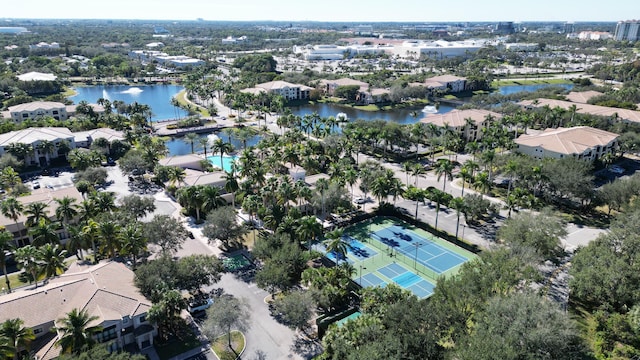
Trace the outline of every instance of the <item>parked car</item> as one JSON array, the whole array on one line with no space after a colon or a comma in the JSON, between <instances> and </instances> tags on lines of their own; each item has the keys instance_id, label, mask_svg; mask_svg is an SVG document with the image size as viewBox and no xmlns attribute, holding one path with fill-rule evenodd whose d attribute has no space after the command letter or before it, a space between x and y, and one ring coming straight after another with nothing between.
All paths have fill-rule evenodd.
<instances>
[{"instance_id":1,"label":"parked car","mask_svg":"<svg viewBox=\"0 0 640 360\"><path fill-rule=\"evenodd\" d=\"M38 182L33 182L32 187L34 189L39 189L40 187L40 183Z\"/></svg>"},{"instance_id":2,"label":"parked car","mask_svg":"<svg viewBox=\"0 0 640 360\"><path fill-rule=\"evenodd\" d=\"M191 314L200 312L205 310L209 308L214 302L210 295L205 293L199 293L188 300L188 305L187 309Z\"/></svg>"}]
</instances>

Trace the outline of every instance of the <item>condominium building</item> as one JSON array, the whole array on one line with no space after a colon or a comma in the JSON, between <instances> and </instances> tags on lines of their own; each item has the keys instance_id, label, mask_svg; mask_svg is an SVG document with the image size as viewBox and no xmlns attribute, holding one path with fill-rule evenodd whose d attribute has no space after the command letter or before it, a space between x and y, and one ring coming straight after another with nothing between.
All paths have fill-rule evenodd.
<instances>
[{"instance_id":1,"label":"condominium building","mask_svg":"<svg viewBox=\"0 0 640 360\"><path fill-rule=\"evenodd\" d=\"M617 148L619 135L599 129L585 126L551 129L535 134L523 134L514 141L517 146L517 152L522 153L537 159L550 158L558 159L568 157L573 157L590 161L600 159L606 154L615 152Z\"/></svg>"},{"instance_id":2,"label":"condominium building","mask_svg":"<svg viewBox=\"0 0 640 360\"><path fill-rule=\"evenodd\" d=\"M621 21L617 23L614 39L618 41L624 41L622 40L631 41L637 41L640 37L640 20L629 20L627 21Z\"/></svg>"}]
</instances>

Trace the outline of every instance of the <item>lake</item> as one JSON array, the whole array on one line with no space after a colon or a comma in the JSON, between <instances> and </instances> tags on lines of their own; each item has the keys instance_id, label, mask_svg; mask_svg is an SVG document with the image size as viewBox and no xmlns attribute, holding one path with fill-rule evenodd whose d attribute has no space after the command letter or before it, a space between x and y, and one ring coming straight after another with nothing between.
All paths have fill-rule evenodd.
<instances>
[{"instance_id":1,"label":"lake","mask_svg":"<svg viewBox=\"0 0 640 360\"><path fill-rule=\"evenodd\" d=\"M551 87L560 87L569 90L573 89L574 84L534 84L530 85L516 85L500 86L498 89L498 93L502 95L508 95L524 91L529 92L533 92L544 88Z\"/></svg>"},{"instance_id":2,"label":"lake","mask_svg":"<svg viewBox=\"0 0 640 360\"><path fill-rule=\"evenodd\" d=\"M332 116L335 117L340 113L345 113L349 120L363 119L368 121L381 119L382 120L396 122L400 124L412 124L417 122L427 114L421 112L423 106L419 107L396 109L385 111L369 111L359 110L354 108L341 106L331 103L317 103L310 105L304 105L290 108L293 114L301 116L317 112L319 116L324 118ZM438 107L438 114L443 114L449 112L455 108L451 106L443 104ZM413 117L412 112L417 112L417 116Z\"/></svg>"},{"instance_id":3,"label":"lake","mask_svg":"<svg viewBox=\"0 0 640 360\"><path fill-rule=\"evenodd\" d=\"M139 86L119 85L98 85L94 86L78 87L74 89L78 94L69 98L76 104L83 100L92 103L96 103L98 99L103 98L110 100L112 102L116 100L122 101L128 104L136 102L150 106L153 114L152 121L156 121L186 117L188 114L185 110L171 106L171 99L185 88L184 87L175 85L143 85Z\"/></svg>"}]
</instances>

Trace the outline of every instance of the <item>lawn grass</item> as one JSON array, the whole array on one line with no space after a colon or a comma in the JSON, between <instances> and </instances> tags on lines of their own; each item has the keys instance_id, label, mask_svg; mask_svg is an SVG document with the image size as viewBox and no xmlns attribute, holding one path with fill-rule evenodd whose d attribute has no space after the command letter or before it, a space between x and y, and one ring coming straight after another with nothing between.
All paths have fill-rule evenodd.
<instances>
[{"instance_id":1,"label":"lawn grass","mask_svg":"<svg viewBox=\"0 0 640 360\"><path fill-rule=\"evenodd\" d=\"M211 116L208 110L194 103L190 103L186 98L186 90L182 90L182 91L178 93L175 97L178 102L179 103L184 106L191 104L198 113L205 117L209 117Z\"/></svg>"},{"instance_id":2,"label":"lawn grass","mask_svg":"<svg viewBox=\"0 0 640 360\"><path fill-rule=\"evenodd\" d=\"M492 87L496 88L501 86L520 85L526 85L549 84L570 84L571 81L564 79L542 79L510 80L507 79L503 80L496 80L492 82Z\"/></svg>"},{"instance_id":3,"label":"lawn grass","mask_svg":"<svg viewBox=\"0 0 640 360\"><path fill-rule=\"evenodd\" d=\"M211 345L212 348L216 356L221 360L236 360L243 351L245 347L245 340L244 336L241 332L237 331L231 331L231 337L232 349L229 349L228 344L228 334L218 337Z\"/></svg>"},{"instance_id":4,"label":"lawn grass","mask_svg":"<svg viewBox=\"0 0 640 360\"><path fill-rule=\"evenodd\" d=\"M178 355L195 348L200 346L201 344L197 337L190 331L187 331L184 339L174 339L170 340L166 343L157 343L154 345L159 356L161 360L167 360Z\"/></svg>"}]
</instances>

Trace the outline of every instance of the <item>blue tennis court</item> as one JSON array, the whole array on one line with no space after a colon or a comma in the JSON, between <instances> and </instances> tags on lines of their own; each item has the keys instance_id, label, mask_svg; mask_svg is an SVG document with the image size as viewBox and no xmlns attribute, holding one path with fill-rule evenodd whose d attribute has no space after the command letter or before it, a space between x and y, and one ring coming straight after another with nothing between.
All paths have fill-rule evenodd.
<instances>
[{"instance_id":1,"label":"blue tennis court","mask_svg":"<svg viewBox=\"0 0 640 360\"><path fill-rule=\"evenodd\" d=\"M377 255L377 252L361 242L348 235L343 235L342 238L348 244L347 251L347 256L346 260L353 265L356 261L361 261L374 256ZM336 253L330 252L325 255L335 263L337 259ZM341 256L340 261L345 261Z\"/></svg>"},{"instance_id":2,"label":"blue tennis court","mask_svg":"<svg viewBox=\"0 0 640 360\"><path fill-rule=\"evenodd\" d=\"M462 264L468 260L467 258L441 246L441 245L422 237L414 232L397 225L393 225L377 231L370 236L375 239L403 254L410 258L415 259L417 262L439 274L443 273Z\"/></svg>"},{"instance_id":3,"label":"blue tennis court","mask_svg":"<svg viewBox=\"0 0 640 360\"><path fill-rule=\"evenodd\" d=\"M424 298L430 296L433 292L435 285L401 265L397 263L392 263L377 270L381 274L390 279L403 288L411 291L420 298Z\"/></svg>"},{"instance_id":4,"label":"blue tennis court","mask_svg":"<svg viewBox=\"0 0 640 360\"><path fill-rule=\"evenodd\" d=\"M385 281L373 273L369 273L365 275L364 275L357 280L356 282L362 287L373 287L378 286L383 287L387 285L386 281Z\"/></svg>"}]
</instances>

